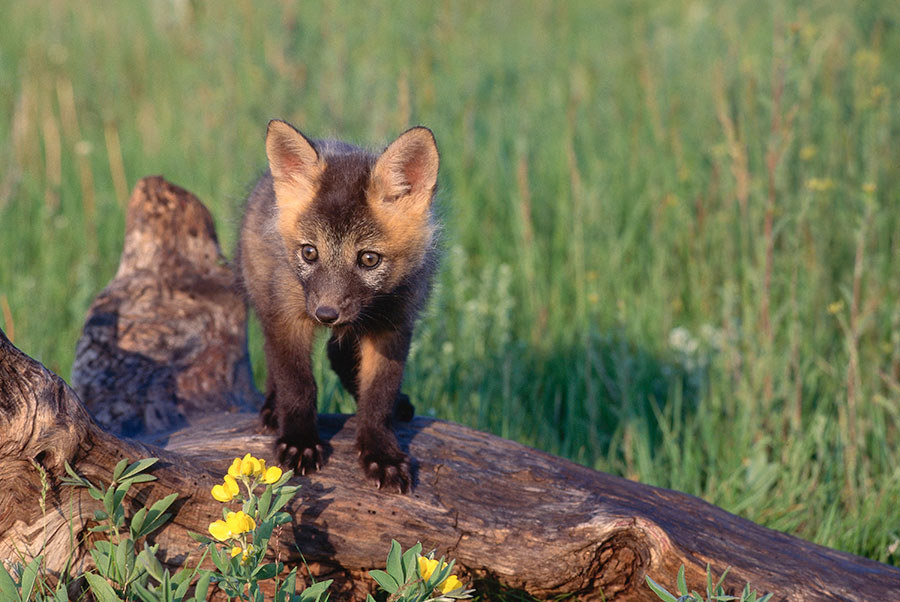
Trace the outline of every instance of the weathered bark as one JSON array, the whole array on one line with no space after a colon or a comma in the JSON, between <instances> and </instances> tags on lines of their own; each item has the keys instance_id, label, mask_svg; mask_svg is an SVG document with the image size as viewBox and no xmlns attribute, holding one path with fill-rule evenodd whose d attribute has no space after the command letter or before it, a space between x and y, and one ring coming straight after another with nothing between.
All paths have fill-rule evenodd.
<instances>
[{"instance_id":1,"label":"weathered bark","mask_svg":"<svg viewBox=\"0 0 900 602\"><path fill-rule=\"evenodd\" d=\"M234 276L220 252L211 214L196 197L158 177L146 177L137 184L128 206L124 248L116 276L90 307L72 369L72 385L98 424L122 436L139 436L158 433L188 425L191 419L214 410L255 410L261 401L253 385L245 341L247 307L236 290Z\"/></svg>"},{"instance_id":2,"label":"weathered bark","mask_svg":"<svg viewBox=\"0 0 900 602\"><path fill-rule=\"evenodd\" d=\"M465 576L491 578L541 597L577 592L584 600L654 600L644 583L645 575L671 585L680 564L685 563L689 583L700 590L707 562L718 573L732 565L726 585L737 590L746 581L785 600L888 600L900 589L900 569L826 548L764 528L687 495L644 485L598 472L500 438L446 422L419 418L397 429L401 444L414 458L414 488L408 497L371 488L358 468L354 444L355 419L342 416L322 416L320 429L331 450L322 471L299 479L302 494L290 508L295 522L279 534L277 553L282 560L298 561L300 550L316 575L337 577L338 599L354 599L372 583L364 578L365 571L382 566L390 538L395 537L406 547L418 541L456 559ZM60 571L69 550L69 521L79 542L96 504L80 491L55 486L65 459L92 480L106 481L119 458L162 457L154 472L159 480L139 488L137 502L152 501L174 491L180 495L173 521L158 534L162 557L173 566L196 557L196 547L187 530L203 532L222 507L208 495L235 455L247 452L270 459L271 436L259 431L255 414L225 412L236 405L256 403L246 376L227 381L227 375L246 369L243 335L208 339L218 358L200 375L215 375L206 386L173 388L171 377L152 377L168 370L175 380L191 367L180 351L167 355L166 335L136 353L153 358L147 365L148 385L141 390L121 349L123 313L100 302L94 304L86 333L98 311L120 315L108 328L98 353L78 373L83 390L93 395L88 406L99 412L108 396L121 403L114 387L119 378L134 383L130 401L142 417L157 399L179 408L187 427L157 436L156 445L120 438L97 427L71 388L0 336L0 492L0 559L46 552L49 567ZM177 333L186 331L177 305L147 304L129 314L130 323ZM136 196L174 195L179 201L164 204L175 215L169 224L181 224L195 199L158 179L139 183ZM223 275L214 295L194 294L213 313L238 299ZM39 509L40 480L31 459L46 467L53 483L45 515ZM163 421L141 423L145 437L172 426ZM226 332L243 332L244 313L234 310L226 320L237 321ZM118 280L132 272L122 268L106 292L129 288ZM219 262L217 253L201 254L198 271L204 273L205 261ZM79 548L76 569L88 562ZM127 419L109 425L125 429ZM130 214L129 229L138 227ZM91 388L96 380L110 384ZM172 236L165 226L158 234ZM169 279L169 288L183 290Z\"/></svg>"}]
</instances>

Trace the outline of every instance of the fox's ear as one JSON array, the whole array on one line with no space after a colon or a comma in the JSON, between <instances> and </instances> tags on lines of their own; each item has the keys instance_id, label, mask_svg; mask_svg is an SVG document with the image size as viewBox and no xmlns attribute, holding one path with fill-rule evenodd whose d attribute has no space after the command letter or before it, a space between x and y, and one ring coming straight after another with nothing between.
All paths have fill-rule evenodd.
<instances>
[{"instance_id":1,"label":"fox's ear","mask_svg":"<svg viewBox=\"0 0 900 602\"><path fill-rule=\"evenodd\" d=\"M438 173L439 157L433 133L427 128L419 126L405 132L389 145L377 160L373 169L373 178L380 189L382 199L388 202L402 200L404 205L416 206L420 208L427 208L430 204L435 189Z\"/></svg>"},{"instance_id":2,"label":"fox's ear","mask_svg":"<svg viewBox=\"0 0 900 602\"><path fill-rule=\"evenodd\" d=\"M320 170L318 154L309 140L300 132L286 122L278 120L271 120L268 125L266 140L266 151L272 175L276 182L288 183L292 182L303 183L311 183Z\"/></svg>"}]
</instances>

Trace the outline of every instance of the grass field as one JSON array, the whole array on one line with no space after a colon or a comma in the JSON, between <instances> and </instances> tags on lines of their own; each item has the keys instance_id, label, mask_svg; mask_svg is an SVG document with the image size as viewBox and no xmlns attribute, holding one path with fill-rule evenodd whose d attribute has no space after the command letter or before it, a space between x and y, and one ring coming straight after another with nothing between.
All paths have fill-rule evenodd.
<instances>
[{"instance_id":1,"label":"grass field","mask_svg":"<svg viewBox=\"0 0 900 602\"><path fill-rule=\"evenodd\" d=\"M277 3L231 2L5 2L0 31L0 324L18 346L67 378L86 308L115 272L122 243L124 202L138 177L158 173L199 195L213 211L226 255L232 252L244 193L264 165L263 135L268 118L287 118L313 137L333 136L378 147L414 123L434 129L442 155L440 207L446 225L440 282L414 343L405 386L421 413L465 423L643 482L684 490L766 526L900 566L900 226L900 3L891 1L733 2L642 0L631 2ZM352 401L322 367L320 408L353 412ZM261 376L261 339L254 327L251 352Z\"/></svg>"}]
</instances>

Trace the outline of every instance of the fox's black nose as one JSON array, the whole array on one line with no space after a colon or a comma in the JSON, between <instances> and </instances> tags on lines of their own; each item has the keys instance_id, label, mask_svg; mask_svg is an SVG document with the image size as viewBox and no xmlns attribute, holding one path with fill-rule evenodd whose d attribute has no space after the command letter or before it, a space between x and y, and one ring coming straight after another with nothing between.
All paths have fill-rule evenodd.
<instances>
[{"instance_id":1,"label":"fox's black nose","mask_svg":"<svg viewBox=\"0 0 900 602\"><path fill-rule=\"evenodd\" d=\"M323 306L316 309L315 316L319 321L325 324L330 324L335 322L338 318L339 314L337 309L327 306Z\"/></svg>"}]
</instances>

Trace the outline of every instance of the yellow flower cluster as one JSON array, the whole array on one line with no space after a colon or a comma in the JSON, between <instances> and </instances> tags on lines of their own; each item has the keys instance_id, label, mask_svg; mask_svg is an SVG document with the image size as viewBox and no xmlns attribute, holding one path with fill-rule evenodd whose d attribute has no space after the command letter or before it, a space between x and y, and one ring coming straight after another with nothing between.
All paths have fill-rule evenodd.
<instances>
[{"instance_id":1,"label":"yellow flower cluster","mask_svg":"<svg viewBox=\"0 0 900 602\"><path fill-rule=\"evenodd\" d=\"M242 511L236 512L228 512L224 521L220 519L215 521L209 525L209 531L217 540L224 541L254 530L256 528L256 524L253 518Z\"/></svg>"},{"instance_id":2,"label":"yellow flower cluster","mask_svg":"<svg viewBox=\"0 0 900 602\"><path fill-rule=\"evenodd\" d=\"M266 484L276 483L282 477L282 470L276 466L266 468L265 459L258 459L248 453L242 458L235 458L228 470L221 485L215 485L211 491L212 497L220 502L226 503L232 501L239 493L238 479L242 481L250 487L249 481L257 479Z\"/></svg>"},{"instance_id":3,"label":"yellow flower cluster","mask_svg":"<svg viewBox=\"0 0 900 602\"><path fill-rule=\"evenodd\" d=\"M251 544L244 548L240 546L233 546L230 553L232 558L239 555L239 554L243 554L241 561L245 563L248 557L254 550L254 546Z\"/></svg>"},{"instance_id":4,"label":"yellow flower cluster","mask_svg":"<svg viewBox=\"0 0 900 602\"><path fill-rule=\"evenodd\" d=\"M239 487L234 477L230 475L225 475L223 484L214 486L211 491L213 498L220 502L229 502L239 494Z\"/></svg>"},{"instance_id":5,"label":"yellow flower cluster","mask_svg":"<svg viewBox=\"0 0 900 602\"><path fill-rule=\"evenodd\" d=\"M280 468L276 466L267 468L265 460L256 458L247 453L243 458L235 458L228 470L228 474L236 479L243 477L258 479L267 484L271 484L276 482L282 477L282 472Z\"/></svg>"},{"instance_id":6,"label":"yellow flower cluster","mask_svg":"<svg viewBox=\"0 0 900 602\"><path fill-rule=\"evenodd\" d=\"M436 570L443 570L447 565L447 563L441 563L439 568L439 561L435 559L419 556L418 561L419 571L422 578L427 581ZM462 587L462 582L454 575L450 575L437 586L443 594L453 591Z\"/></svg>"}]
</instances>

